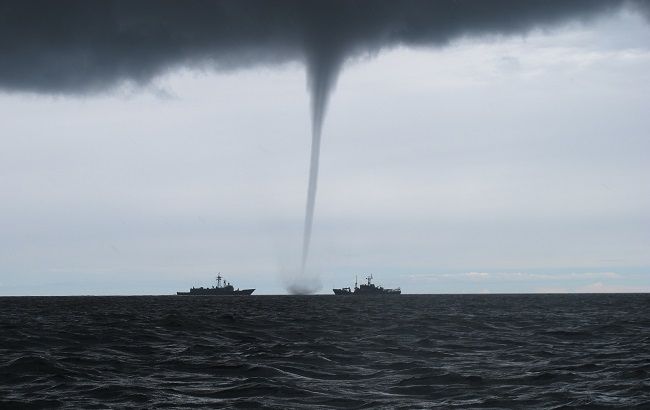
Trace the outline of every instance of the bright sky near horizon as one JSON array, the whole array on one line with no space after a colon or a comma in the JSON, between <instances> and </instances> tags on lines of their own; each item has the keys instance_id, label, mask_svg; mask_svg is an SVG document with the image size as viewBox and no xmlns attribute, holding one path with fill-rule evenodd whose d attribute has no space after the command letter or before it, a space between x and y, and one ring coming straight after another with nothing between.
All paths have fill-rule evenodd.
<instances>
[{"instance_id":1,"label":"bright sky near horizon","mask_svg":"<svg viewBox=\"0 0 650 410\"><path fill-rule=\"evenodd\" d=\"M650 292L650 25L645 17L623 10L588 23L575 22L525 35L464 38L441 48L396 48L346 63L332 95L324 128L309 277L299 280L319 282L321 294L353 283L355 275L374 274L376 283L410 293L551 292ZM226 72L184 69L169 72L143 88L125 86L108 93L85 95L45 95L13 91L0 93L0 193L0 295L99 294L164 294L211 283L219 271L236 286L257 288L256 293L284 293L299 265L310 142L309 97L305 90L305 68L299 63Z\"/></svg>"}]
</instances>

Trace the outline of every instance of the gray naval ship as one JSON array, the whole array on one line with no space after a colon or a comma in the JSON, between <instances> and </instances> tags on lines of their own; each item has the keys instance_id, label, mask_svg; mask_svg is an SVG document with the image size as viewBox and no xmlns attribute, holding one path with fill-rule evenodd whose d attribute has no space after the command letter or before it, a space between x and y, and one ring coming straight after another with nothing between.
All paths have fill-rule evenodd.
<instances>
[{"instance_id":1,"label":"gray naval ship","mask_svg":"<svg viewBox=\"0 0 650 410\"><path fill-rule=\"evenodd\" d=\"M355 286L353 291L350 287L346 287L337 289L333 289L334 295L397 295L401 294L401 288L391 289L386 289L380 286L377 286L371 282L374 276L370 275L371 276L366 277L367 283L358 286L356 278L355 281Z\"/></svg>"},{"instance_id":2,"label":"gray naval ship","mask_svg":"<svg viewBox=\"0 0 650 410\"><path fill-rule=\"evenodd\" d=\"M200 288L193 287L187 292L177 292L177 295L206 296L226 296L251 295L256 289L236 289L219 274L218 274L216 278L217 285L209 288L199 287Z\"/></svg>"}]
</instances>

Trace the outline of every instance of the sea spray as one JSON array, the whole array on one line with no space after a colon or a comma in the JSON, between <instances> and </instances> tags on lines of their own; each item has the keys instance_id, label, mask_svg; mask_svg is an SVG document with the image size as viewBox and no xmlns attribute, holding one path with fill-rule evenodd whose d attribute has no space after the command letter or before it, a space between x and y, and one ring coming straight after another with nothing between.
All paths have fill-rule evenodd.
<instances>
[{"instance_id":1,"label":"sea spray","mask_svg":"<svg viewBox=\"0 0 650 410\"><path fill-rule=\"evenodd\" d=\"M314 294L322 288L322 283L320 280L319 275L315 274L305 274L295 278L285 286L289 294L296 295L303 295Z\"/></svg>"},{"instance_id":2,"label":"sea spray","mask_svg":"<svg viewBox=\"0 0 650 410\"><path fill-rule=\"evenodd\" d=\"M300 255L293 254L286 254L282 257L277 259L277 266L278 278L281 282L282 286L288 294L295 295L307 295L316 293L323 289L323 282L322 277L324 272L317 258L314 258L309 261L309 268L304 272L300 272L300 266L295 262Z\"/></svg>"}]
</instances>

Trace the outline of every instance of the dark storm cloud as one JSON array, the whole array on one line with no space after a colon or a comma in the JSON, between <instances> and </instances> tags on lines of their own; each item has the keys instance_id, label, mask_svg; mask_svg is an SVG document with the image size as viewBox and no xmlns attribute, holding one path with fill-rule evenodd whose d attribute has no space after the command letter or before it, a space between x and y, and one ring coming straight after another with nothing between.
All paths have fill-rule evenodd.
<instances>
[{"instance_id":1,"label":"dark storm cloud","mask_svg":"<svg viewBox=\"0 0 650 410\"><path fill-rule=\"evenodd\" d=\"M53 93L76 93L98 91L125 80L143 84L164 71L181 66L196 66L230 69L258 64L271 64L297 60L307 62L312 92L316 94L315 104L319 104L318 92L326 93L335 80L338 69L347 57L397 45L440 45L461 36L524 33L531 29L578 19L587 19L616 9L626 3L622 0L503 0L379 1L204 1L200 0L188 1L34 1L0 1L0 89ZM635 1L643 8L647 9L647 1Z\"/></svg>"}]
</instances>

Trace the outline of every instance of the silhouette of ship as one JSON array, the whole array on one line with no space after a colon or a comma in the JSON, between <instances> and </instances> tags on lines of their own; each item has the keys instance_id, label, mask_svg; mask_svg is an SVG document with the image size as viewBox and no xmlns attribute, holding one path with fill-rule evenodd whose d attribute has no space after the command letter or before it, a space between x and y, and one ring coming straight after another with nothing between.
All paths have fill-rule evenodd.
<instances>
[{"instance_id":1,"label":"silhouette of ship","mask_svg":"<svg viewBox=\"0 0 650 410\"><path fill-rule=\"evenodd\" d=\"M401 288L391 289L386 289L380 286L376 286L375 284L371 283L373 276L371 275L367 277L367 284L361 284L359 287L355 278L355 286L353 291L350 287L346 287L337 289L333 289L334 295L382 295L386 294L391 295L397 295L401 294Z\"/></svg>"},{"instance_id":2,"label":"silhouette of ship","mask_svg":"<svg viewBox=\"0 0 650 410\"><path fill-rule=\"evenodd\" d=\"M240 290L239 288L235 290L233 286L223 278L218 274L216 278L217 285L210 288L206 288L202 287L197 288L193 287L187 292L177 292L177 295L190 295L205 296L203 295L212 296L219 296L242 295L251 295L256 289L244 289ZM222 278L224 283L222 285Z\"/></svg>"}]
</instances>

